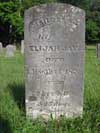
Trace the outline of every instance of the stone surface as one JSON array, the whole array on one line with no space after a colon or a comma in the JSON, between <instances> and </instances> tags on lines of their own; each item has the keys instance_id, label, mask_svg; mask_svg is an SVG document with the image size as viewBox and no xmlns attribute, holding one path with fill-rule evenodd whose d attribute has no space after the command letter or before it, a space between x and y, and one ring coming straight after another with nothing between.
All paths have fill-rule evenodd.
<instances>
[{"instance_id":1,"label":"stone surface","mask_svg":"<svg viewBox=\"0 0 100 133\"><path fill-rule=\"evenodd\" d=\"M16 50L16 46L10 45L10 44L6 46L6 57L13 57Z\"/></svg>"},{"instance_id":2,"label":"stone surface","mask_svg":"<svg viewBox=\"0 0 100 133\"><path fill-rule=\"evenodd\" d=\"M21 53L24 54L24 40L22 40L21 43Z\"/></svg>"},{"instance_id":3,"label":"stone surface","mask_svg":"<svg viewBox=\"0 0 100 133\"><path fill-rule=\"evenodd\" d=\"M97 58L100 58L100 43L98 43L97 46Z\"/></svg>"},{"instance_id":4,"label":"stone surface","mask_svg":"<svg viewBox=\"0 0 100 133\"><path fill-rule=\"evenodd\" d=\"M81 116L83 109L83 88L84 66L84 62L85 40L85 15L84 11L76 7L70 5L64 4L52 4L46 5L36 6L31 8L25 12L25 77L26 83L25 81L26 91L26 109L27 115L34 119L40 116L47 118L52 114L53 118L57 118L62 115L69 117L77 116Z\"/></svg>"},{"instance_id":5,"label":"stone surface","mask_svg":"<svg viewBox=\"0 0 100 133\"><path fill-rule=\"evenodd\" d=\"M0 54L2 52L3 48L1 41L0 44Z\"/></svg>"}]
</instances>

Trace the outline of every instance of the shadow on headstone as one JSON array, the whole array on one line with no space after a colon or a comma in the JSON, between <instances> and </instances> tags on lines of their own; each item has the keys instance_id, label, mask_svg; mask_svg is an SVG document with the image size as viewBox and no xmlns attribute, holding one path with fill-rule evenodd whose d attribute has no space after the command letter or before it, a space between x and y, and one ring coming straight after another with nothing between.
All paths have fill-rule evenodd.
<instances>
[{"instance_id":1,"label":"shadow on headstone","mask_svg":"<svg viewBox=\"0 0 100 133\"><path fill-rule=\"evenodd\" d=\"M13 133L13 132L11 128L10 124L8 120L4 119L0 116L0 133Z\"/></svg>"},{"instance_id":2,"label":"shadow on headstone","mask_svg":"<svg viewBox=\"0 0 100 133\"><path fill-rule=\"evenodd\" d=\"M10 89L12 94L15 101L19 107L20 108L24 110L25 112L25 88L24 84L17 84L13 83L15 84L9 84L8 86Z\"/></svg>"}]
</instances>

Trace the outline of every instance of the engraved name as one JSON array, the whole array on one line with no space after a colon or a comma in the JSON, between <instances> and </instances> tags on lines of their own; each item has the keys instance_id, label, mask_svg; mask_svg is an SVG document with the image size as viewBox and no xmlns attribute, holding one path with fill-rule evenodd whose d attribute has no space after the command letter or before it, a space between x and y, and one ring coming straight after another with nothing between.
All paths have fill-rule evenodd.
<instances>
[{"instance_id":1,"label":"engraved name","mask_svg":"<svg viewBox=\"0 0 100 133\"><path fill-rule=\"evenodd\" d=\"M43 51L49 52L54 51L70 51L68 52L76 51L76 52L80 50L81 46L78 45L74 46L58 46L60 45L56 46L38 46L30 45L29 47L30 51L40 52Z\"/></svg>"}]
</instances>

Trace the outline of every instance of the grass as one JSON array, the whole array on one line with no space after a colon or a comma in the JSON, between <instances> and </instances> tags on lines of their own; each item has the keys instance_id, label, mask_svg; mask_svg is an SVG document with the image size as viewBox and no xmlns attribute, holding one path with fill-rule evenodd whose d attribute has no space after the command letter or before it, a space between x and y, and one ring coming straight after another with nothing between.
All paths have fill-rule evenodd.
<instances>
[{"instance_id":1,"label":"grass","mask_svg":"<svg viewBox=\"0 0 100 133\"><path fill-rule=\"evenodd\" d=\"M89 46L86 48L85 63L85 75L84 96L84 107L83 118L68 119L64 118L63 118L58 121L50 119L48 122L43 121L42 119L38 119L34 121L33 122L25 117L25 107L24 100L25 96L24 77L24 65L23 56L19 53L21 52L17 51L15 57L11 58L7 58L3 56L5 55L0 56L0 133L100 133L100 61L96 56L96 48L93 46Z\"/></svg>"}]
</instances>

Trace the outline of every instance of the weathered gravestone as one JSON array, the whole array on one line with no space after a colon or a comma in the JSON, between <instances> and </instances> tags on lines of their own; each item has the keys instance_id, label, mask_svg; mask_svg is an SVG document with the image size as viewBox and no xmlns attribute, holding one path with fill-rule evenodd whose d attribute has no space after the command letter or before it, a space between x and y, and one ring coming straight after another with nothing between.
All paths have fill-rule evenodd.
<instances>
[{"instance_id":1,"label":"weathered gravestone","mask_svg":"<svg viewBox=\"0 0 100 133\"><path fill-rule=\"evenodd\" d=\"M97 46L97 58L100 58L100 43L98 43Z\"/></svg>"},{"instance_id":2,"label":"weathered gravestone","mask_svg":"<svg viewBox=\"0 0 100 133\"><path fill-rule=\"evenodd\" d=\"M13 57L16 49L16 46L10 45L10 44L6 46L6 57Z\"/></svg>"},{"instance_id":3,"label":"weathered gravestone","mask_svg":"<svg viewBox=\"0 0 100 133\"><path fill-rule=\"evenodd\" d=\"M0 54L2 52L3 48L1 41L0 44Z\"/></svg>"},{"instance_id":4,"label":"weathered gravestone","mask_svg":"<svg viewBox=\"0 0 100 133\"><path fill-rule=\"evenodd\" d=\"M22 40L21 43L21 52L23 55L24 51L24 40Z\"/></svg>"},{"instance_id":5,"label":"weathered gravestone","mask_svg":"<svg viewBox=\"0 0 100 133\"><path fill-rule=\"evenodd\" d=\"M77 116L81 116L83 109L83 84L84 64L84 60L85 38L85 15L84 11L76 7L70 5L64 4L52 4L48 5L35 6L31 8L25 12L25 63L26 85L26 109L27 115L34 119L40 116L47 118L52 114L53 118L58 118L59 116L64 115L68 117Z\"/></svg>"}]
</instances>

